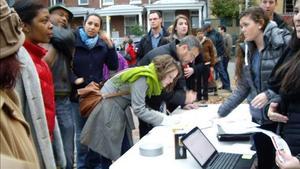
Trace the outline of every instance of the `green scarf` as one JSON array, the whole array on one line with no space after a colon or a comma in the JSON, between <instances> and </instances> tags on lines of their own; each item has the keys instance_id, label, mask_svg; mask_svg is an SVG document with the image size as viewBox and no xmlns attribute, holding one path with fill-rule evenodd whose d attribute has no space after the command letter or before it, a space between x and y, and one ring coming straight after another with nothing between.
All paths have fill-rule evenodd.
<instances>
[{"instance_id":1,"label":"green scarf","mask_svg":"<svg viewBox=\"0 0 300 169\"><path fill-rule=\"evenodd\" d=\"M127 82L132 83L136 81L138 79L143 76L146 77L146 81L148 86L147 95L148 96L150 97L154 95L160 95L163 87L162 86L161 82L159 80L156 71L156 69L153 62L147 66L142 66L128 69L121 74L120 77L121 82Z\"/></svg>"}]
</instances>

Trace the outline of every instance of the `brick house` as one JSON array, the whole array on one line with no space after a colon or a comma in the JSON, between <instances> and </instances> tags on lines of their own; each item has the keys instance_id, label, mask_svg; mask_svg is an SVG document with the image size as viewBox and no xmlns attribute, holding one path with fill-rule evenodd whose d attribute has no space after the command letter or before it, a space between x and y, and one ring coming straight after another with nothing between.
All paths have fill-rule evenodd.
<instances>
[{"instance_id":1,"label":"brick house","mask_svg":"<svg viewBox=\"0 0 300 169\"><path fill-rule=\"evenodd\" d=\"M85 17L88 13L97 13L102 17L103 21L102 29L106 31L108 34L114 38L123 37L130 34L130 28L135 25L140 25L145 32L150 29L148 26L148 14L153 10L158 10L162 12L163 21L164 21L163 25L167 27L172 24L174 20L176 15L183 14L190 18L193 29L199 27L208 16L208 10L206 0L50 0L49 6L54 5L59 3L63 3L74 13L74 18L71 24L73 29L77 27L77 26L81 25Z\"/></svg>"}]
</instances>

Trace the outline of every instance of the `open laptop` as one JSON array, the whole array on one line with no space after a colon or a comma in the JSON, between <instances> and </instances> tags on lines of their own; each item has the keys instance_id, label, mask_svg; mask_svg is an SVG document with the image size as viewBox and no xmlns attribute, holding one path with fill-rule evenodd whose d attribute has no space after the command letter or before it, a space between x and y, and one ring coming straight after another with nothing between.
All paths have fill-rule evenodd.
<instances>
[{"instance_id":1,"label":"open laptop","mask_svg":"<svg viewBox=\"0 0 300 169\"><path fill-rule=\"evenodd\" d=\"M195 127L189 132L181 138L182 143L186 149L187 149L200 165L203 169L250 169L252 165L254 158L254 156L251 157L251 159L246 159L242 158L242 154L223 153L219 153L216 149L211 143L208 139L198 127Z\"/></svg>"}]
</instances>

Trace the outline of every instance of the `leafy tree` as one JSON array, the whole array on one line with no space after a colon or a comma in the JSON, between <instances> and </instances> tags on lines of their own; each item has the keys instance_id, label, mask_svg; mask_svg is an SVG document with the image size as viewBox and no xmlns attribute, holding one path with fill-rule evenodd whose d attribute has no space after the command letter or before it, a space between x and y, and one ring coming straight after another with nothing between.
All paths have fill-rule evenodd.
<instances>
[{"instance_id":1,"label":"leafy tree","mask_svg":"<svg viewBox=\"0 0 300 169\"><path fill-rule=\"evenodd\" d=\"M223 18L236 18L239 14L239 4L243 2L243 0L212 0L211 8L212 14L218 17Z\"/></svg>"},{"instance_id":2,"label":"leafy tree","mask_svg":"<svg viewBox=\"0 0 300 169\"><path fill-rule=\"evenodd\" d=\"M143 28L137 24L130 27L130 33L136 36L142 36L144 33Z\"/></svg>"}]
</instances>

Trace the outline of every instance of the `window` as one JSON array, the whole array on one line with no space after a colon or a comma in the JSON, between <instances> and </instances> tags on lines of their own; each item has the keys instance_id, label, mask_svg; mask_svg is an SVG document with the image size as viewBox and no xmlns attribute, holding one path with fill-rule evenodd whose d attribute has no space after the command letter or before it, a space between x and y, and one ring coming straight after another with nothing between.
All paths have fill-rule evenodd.
<instances>
[{"instance_id":1,"label":"window","mask_svg":"<svg viewBox=\"0 0 300 169\"><path fill-rule=\"evenodd\" d=\"M106 17L101 17L102 23L101 28L99 29L106 30L106 24L107 26Z\"/></svg>"},{"instance_id":2,"label":"window","mask_svg":"<svg viewBox=\"0 0 300 169\"><path fill-rule=\"evenodd\" d=\"M64 4L64 0L52 0L50 1L52 6L59 4Z\"/></svg>"},{"instance_id":3,"label":"window","mask_svg":"<svg viewBox=\"0 0 300 169\"><path fill-rule=\"evenodd\" d=\"M194 28L198 28L199 26L199 18L198 11L191 11L191 15L190 13L191 17L191 27Z\"/></svg>"},{"instance_id":4,"label":"window","mask_svg":"<svg viewBox=\"0 0 300 169\"><path fill-rule=\"evenodd\" d=\"M142 3L141 0L130 0L130 4L141 4Z\"/></svg>"},{"instance_id":5,"label":"window","mask_svg":"<svg viewBox=\"0 0 300 169\"><path fill-rule=\"evenodd\" d=\"M89 4L89 0L78 0L78 4L81 5L88 5Z\"/></svg>"},{"instance_id":6,"label":"window","mask_svg":"<svg viewBox=\"0 0 300 169\"><path fill-rule=\"evenodd\" d=\"M285 0L284 3L285 3L284 6L284 12L288 13L293 12L293 5L295 0Z\"/></svg>"},{"instance_id":7,"label":"window","mask_svg":"<svg viewBox=\"0 0 300 169\"><path fill-rule=\"evenodd\" d=\"M103 5L113 5L114 4L114 0L103 0Z\"/></svg>"},{"instance_id":8,"label":"window","mask_svg":"<svg viewBox=\"0 0 300 169\"><path fill-rule=\"evenodd\" d=\"M124 21L125 21L124 26L125 24L125 35L129 35L133 34L131 32L131 27L138 24L137 20L137 16L125 16Z\"/></svg>"},{"instance_id":9,"label":"window","mask_svg":"<svg viewBox=\"0 0 300 169\"><path fill-rule=\"evenodd\" d=\"M64 4L64 0L55 0L56 2L56 4Z\"/></svg>"},{"instance_id":10,"label":"window","mask_svg":"<svg viewBox=\"0 0 300 169\"><path fill-rule=\"evenodd\" d=\"M163 11L163 25L166 29L167 28L171 25L172 25L175 19L175 11Z\"/></svg>"}]
</instances>

